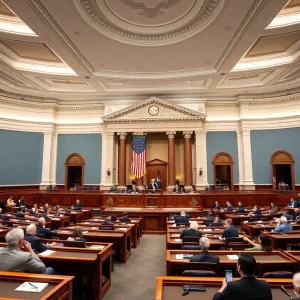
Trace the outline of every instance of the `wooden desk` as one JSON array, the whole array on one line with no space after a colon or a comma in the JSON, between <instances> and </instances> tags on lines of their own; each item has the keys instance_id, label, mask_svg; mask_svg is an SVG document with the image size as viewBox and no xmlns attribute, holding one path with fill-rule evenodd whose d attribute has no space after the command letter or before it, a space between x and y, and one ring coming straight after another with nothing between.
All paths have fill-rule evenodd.
<instances>
[{"instance_id":1,"label":"wooden desk","mask_svg":"<svg viewBox=\"0 0 300 300\"><path fill-rule=\"evenodd\" d=\"M102 299L105 294L111 285L112 253L112 244L106 246L103 250L83 248L56 247L57 251L47 256L40 254L38 255L48 268L49 265L61 274L79 277L85 277L92 278L94 281L93 287L94 299ZM102 275L105 275L107 279L106 283L102 283Z\"/></svg>"},{"instance_id":2,"label":"wooden desk","mask_svg":"<svg viewBox=\"0 0 300 300\"><path fill-rule=\"evenodd\" d=\"M72 210L72 211L68 213L66 212L64 212L64 215L69 216L72 223L73 222L74 224L82 222L84 218L84 212L77 210Z\"/></svg>"},{"instance_id":3,"label":"wooden desk","mask_svg":"<svg viewBox=\"0 0 300 300\"><path fill-rule=\"evenodd\" d=\"M1 299L20 299L43 300L64 299L73 300L72 292L73 292L72 286L73 276L60 276L56 275L34 274L15 272L0 272L0 281ZM39 282L50 283L44 290L39 293L23 292L16 292L15 289L26 281L35 282Z\"/></svg>"},{"instance_id":4,"label":"wooden desk","mask_svg":"<svg viewBox=\"0 0 300 300\"><path fill-rule=\"evenodd\" d=\"M252 218L254 217L250 216L246 213L239 215L241 214L235 214L229 213L224 215L224 218L227 219L229 218L233 220L233 224L236 225L240 225L240 223L244 221L248 221L251 217ZM275 218L279 217L283 214L282 213L279 213L275 214L263 214L259 216L265 220L271 220Z\"/></svg>"},{"instance_id":5,"label":"wooden desk","mask_svg":"<svg viewBox=\"0 0 300 300\"><path fill-rule=\"evenodd\" d=\"M298 244L300 239L300 232L298 231L294 231L290 232L281 233L273 232L268 232L264 233L271 239L273 249L276 249L287 250L287 244Z\"/></svg>"},{"instance_id":6,"label":"wooden desk","mask_svg":"<svg viewBox=\"0 0 300 300\"><path fill-rule=\"evenodd\" d=\"M285 253L293 259L297 261L298 265L296 271L297 271L299 272L300 268L300 250L287 250L289 251L284 251L284 253Z\"/></svg>"},{"instance_id":7,"label":"wooden desk","mask_svg":"<svg viewBox=\"0 0 300 300\"><path fill-rule=\"evenodd\" d=\"M162 276L158 276L157 279L156 291L154 300L173 300L177 299L200 300L211 300L215 294L221 287L223 278L195 277L184 277ZM264 278L261 280L265 280L270 283L271 288L272 292L273 300L278 300L289 299L280 289L280 285L283 285L291 295L295 295L293 291L293 286L292 279L282 279ZM182 297L183 285L189 285L192 284L203 284L206 288L206 292L191 292L186 296Z\"/></svg>"},{"instance_id":8,"label":"wooden desk","mask_svg":"<svg viewBox=\"0 0 300 300\"><path fill-rule=\"evenodd\" d=\"M0 239L3 240L4 240L5 236L12 228L3 226L0 226Z\"/></svg>"},{"instance_id":9,"label":"wooden desk","mask_svg":"<svg viewBox=\"0 0 300 300\"><path fill-rule=\"evenodd\" d=\"M83 233L83 236L87 241L94 242L112 243L114 249L121 249L121 255L120 260L123 264L127 261L131 254L131 234L130 229L126 231L120 231L116 232L112 231L103 231L95 230L86 232L88 233ZM65 240L72 235L72 230L68 230L64 228L60 228L57 232L57 237L61 238L61 239Z\"/></svg>"},{"instance_id":10,"label":"wooden desk","mask_svg":"<svg viewBox=\"0 0 300 300\"><path fill-rule=\"evenodd\" d=\"M219 257L220 259L220 264L224 271L226 269L236 270L237 261L231 260L227 257L227 254L232 254L247 253L253 255L256 260L257 264L257 268L256 273L261 277L265 272L276 271L289 271L294 272L297 267L297 261L293 259L286 254L280 251L265 252L263 251L219 251L211 250L210 253ZM167 264L166 268L166 272L168 276L176 275L180 275L182 272L182 262L189 262L189 259L176 259L176 254L186 254L195 255L200 253L200 251L190 250L167 250L166 259Z\"/></svg>"}]
</instances>

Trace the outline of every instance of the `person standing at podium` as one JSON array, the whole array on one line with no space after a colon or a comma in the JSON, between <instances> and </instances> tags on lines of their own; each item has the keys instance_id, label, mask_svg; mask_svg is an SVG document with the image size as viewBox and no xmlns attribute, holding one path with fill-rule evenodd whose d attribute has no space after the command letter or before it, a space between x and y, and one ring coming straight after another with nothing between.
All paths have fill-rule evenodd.
<instances>
[{"instance_id":1,"label":"person standing at podium","mask_svg":"<svg viewBox=\"0 0 300 300\"><path fill-rule=\"evenodd\" d=\"M151 179L151 181L148 187L149 190L155 191L158 187L156 181L155 183L155 179Z\"/></svg>"}]
</instances>

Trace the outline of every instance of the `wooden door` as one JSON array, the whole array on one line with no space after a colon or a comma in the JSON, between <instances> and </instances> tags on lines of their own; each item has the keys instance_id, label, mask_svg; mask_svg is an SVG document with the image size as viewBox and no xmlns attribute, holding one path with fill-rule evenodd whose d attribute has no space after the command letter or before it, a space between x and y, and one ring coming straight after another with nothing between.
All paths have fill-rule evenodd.
<instances>
[{"instance_id":1,"label":"wooden door","mask_svg":"<svg viewBox=\"0 0 300 300\"><path fill-rule=\"evenodd\" d=\"M157 159L154 159L154 160L147 162L147 171L146 175L147 185L148 186L152 178L153 179L157 179L158 174L159 174L161 183L161 189L165 190L167 185L167 162Z\"/></svg>"}]
</instances>

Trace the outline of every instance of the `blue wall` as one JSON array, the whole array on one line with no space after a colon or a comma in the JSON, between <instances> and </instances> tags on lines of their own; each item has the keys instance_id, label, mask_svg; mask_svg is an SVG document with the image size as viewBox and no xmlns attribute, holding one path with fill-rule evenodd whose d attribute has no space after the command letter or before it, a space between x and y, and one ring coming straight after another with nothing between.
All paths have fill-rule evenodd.
<instances>
[{"instance_id":1,"label":"blue wall","mask_svg":"<svg viewBox=\"0 0 300 300\"><path fill-rule=\"evenodd\" d=\"M213 178L212 157L219 152L226 152L231 155L234 161L234 184L239 184L239 176L238 157L237 138L237 134L235 131L229 132L207 132L206 138L207 152L207 165L208 183L213 185Z\"/></svg>"},{"instance_id":2,"label":"blue wall","mask_svg":"<svg viewBox=\"0 0 300 300\"><path fill-rule=\"evenodd\" d=\"M65 163L66 159L70 154L75 153L80 153L84 157L85 161L84 180L84 184L100 184L101 180L101 167L102 145L102 138L101 134L59 134L58 137L57 164L57 184L64 184L65 178Z\"/></svg>"},{"instance_id":3,"label":"blue wall","mask_svg":"<svg viewBox=\"0 0 300 300\"><path fill-rule=\"evenodd\" d=\"M295 176L295 184L300 183L300 153L299 148L300 144L299 140L300 134L300 128L291 128L289 129L267 130L254 130L250 132L251 140L252 159L253 173L253 180L255 184L272 184L271 180L272 176L272 171L270 163L270 160L273 153L279 150L284 150L290 153L293 157L295 162L294 166Z\"/></svg>"},{"instance_id":4,"label":"blue wall","mask_svg":"<svg viewBox=\"0 0 300 300\"><path fill-rule=\"evenodd\" d=\"M0 185L34 184L41 184L43 152L43 140L44 138L42 133L35 133L12 131L4 130L0 130Z\"/></svg>"}]
</instances>

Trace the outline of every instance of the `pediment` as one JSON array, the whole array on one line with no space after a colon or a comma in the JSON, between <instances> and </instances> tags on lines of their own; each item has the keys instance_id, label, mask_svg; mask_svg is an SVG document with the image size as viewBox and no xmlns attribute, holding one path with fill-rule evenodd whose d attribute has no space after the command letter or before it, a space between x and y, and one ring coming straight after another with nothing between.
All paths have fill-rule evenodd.
<instances>
[{"instance_id":1,"label":"pediment","mask_svg":"<svg viewBox=\"0 0 300 300\"><path fill-rule=\"evenodd\" d=\"M156 97L151 97L151 98L136 104L130 106L103 117L102 118L103 122L116 123L120 123L147 122L152 122L156 121L163 122L184 122L197 121L202 122L206 119L206 115L179 105L174 104Z\"/></svg>"},{"instance_id":2,"label":"pediment","mask_svg":"<svg viewBox=\"0 0 300 300\"><path fill-rule=\"evenodd\" d=\"M155 159L151 160L146 163L148 165L146 166L153 165L167 165L167 162L164 161L159 159Z\"/></svg>"}]
</instances>

